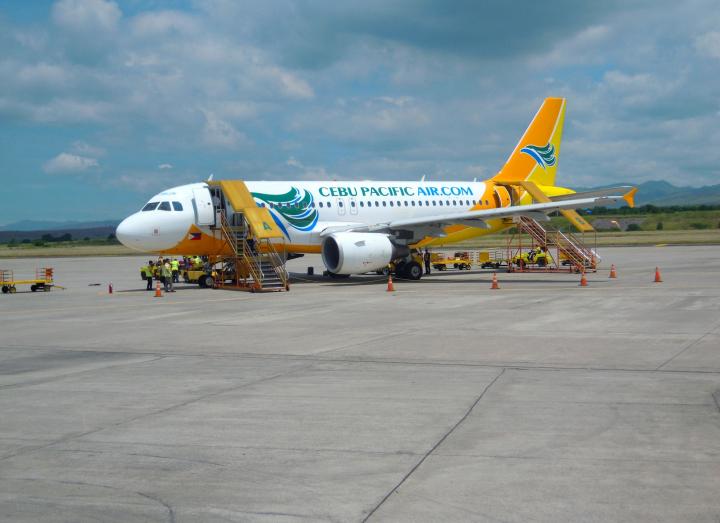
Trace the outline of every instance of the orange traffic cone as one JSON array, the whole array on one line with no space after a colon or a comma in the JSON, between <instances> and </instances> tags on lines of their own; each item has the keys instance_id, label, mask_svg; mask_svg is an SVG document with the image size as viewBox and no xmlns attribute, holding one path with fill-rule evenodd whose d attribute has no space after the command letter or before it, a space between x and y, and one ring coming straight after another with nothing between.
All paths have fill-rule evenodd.
<instances>
[{"instance_id":1,"label":"orange traffic cone","mask_svg":"<svg viewBox=\"0 0 720 523\"><path fill-rule=\"evenodd\" d=\"M392 275L388 275L388 281L387 288L387 292L394 292L395 290L392 279Z\"/></svg>"},{"instance_id":2,"label":"orange traffic cone","mask_svg":"<svg viewBox=\"0 0 720 523\"><path fill-rule=\"evenodd\" d=\"M160 281L157 281L156 284L156 288L155 292L154 297L161 297L163 296L160 285Z\"/></svg>"},{"instance_id":3,"label":"orange traffic cone","mask_svg":"<svg viewBox=\"0 0 720 523\"><path fill-rule=\"evenodd\" d=\"M660 271L658 267L656 267L655 274L654 282L657 283L659 283L663 281L661 277Z\"/></svg>"},{"instance_id":4,"label":"orange traffic cone","mask_svg":"<svg viewBox=\"0 0 720 523\"><path fill-rule=\"evenodd\" d=\"M616 268L614 264L612 264L611 267L610 271L609 278L617 278Z\"/></svg>"},{"instance_id":5,"label":"orange traffic cone","mask_svg":"<svg viewBox=\"0 0 720 523\"><path fill-rule=\"evenodd\" d=\"M108 286L108 292L109 294L113 294L113 286L111 281Z\"/></svg>"},{"instance_id":6,"label":"orange traffic cone","mask_svg":"<svg viewBox=\"0 0 720 523\"><path fill-rule=\"evenodd\" d=\"M493 273L491 288L492 289L500 289L498 282L496 273Z\"/></svg>"},{"instance_id":7,"label":"orange traffic cone","mask_svg":"<svg viewBox=\"0 0 720 523\"><path fill-rule=\"evenodd\" d=\"M588 286L588 283L584 271L582 271L582 275L581 278L579 286L584 287Z\"/></svg>"}]
</instances>

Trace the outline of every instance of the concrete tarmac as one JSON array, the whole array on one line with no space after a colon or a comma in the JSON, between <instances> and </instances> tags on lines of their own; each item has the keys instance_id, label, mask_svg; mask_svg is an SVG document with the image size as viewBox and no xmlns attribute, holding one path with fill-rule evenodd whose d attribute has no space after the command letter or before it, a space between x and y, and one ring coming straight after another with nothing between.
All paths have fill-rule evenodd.
<instances>
[{"instance_id":1,"label":"concrete tarmac","mask_svg":"<svg viewBox=\"0 0 720 523\"><path fill-rule=\"evenodd\" d=\"M419 282L395 281L396 292L385 292L386 280L370 275L343 281L303 277L308 264L322 272L317 255L289 263L299 280L288 293L253 294L178 285L178 292L155 299L138 276L144 257L35 260L0 260L0 267L31 275L36 266L52 265L63 290L0 296L0 521L44 522L125 521L506 521L720 521L720 248L712 247L603 248L603 271L588 275L589 287L579 287L577 274L498 274L501 290L490 290L491 271L437 273ZM619 279L608 279L609 263L617 264ZM655 265L660 266L664 283L653 283Z\"/></svg>"}]
</instances>

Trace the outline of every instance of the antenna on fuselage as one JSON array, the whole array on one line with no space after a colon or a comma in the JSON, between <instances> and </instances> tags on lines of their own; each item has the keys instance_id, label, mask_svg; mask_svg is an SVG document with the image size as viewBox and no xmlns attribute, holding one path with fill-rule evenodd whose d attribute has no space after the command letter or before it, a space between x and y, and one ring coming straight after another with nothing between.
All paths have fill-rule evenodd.
<instances>
[{"instance_id":1,"label":"antenna on fuselage","mask_svg":"<svg viewBox=\"0 0 720 523\"><path fill-rule=\"evenodd\" d=\"M425 182L426 175L423 175L421 178L420 182L422 183Z\"/></svg>"},{"instance_id":2,"label":"antenna on fuselage","mask_svg":"<svg viewBox=\"0 0 720 523\"><path fill-rule=\"evenodd\" d=\"M473 179L473 183L477 183L477 177L474 177Z\"/></svg>"},{"instance_id":3,"label":"antenna on fuselage","mask_svg":"<svg viewBox=\"0 0 720 523\"><path fill-rule=\"evenodd\" d=\"M211 173L208 178L207 180L208 182L213 180L214 174L215 173Z\"/></svg>"}]
</instances>

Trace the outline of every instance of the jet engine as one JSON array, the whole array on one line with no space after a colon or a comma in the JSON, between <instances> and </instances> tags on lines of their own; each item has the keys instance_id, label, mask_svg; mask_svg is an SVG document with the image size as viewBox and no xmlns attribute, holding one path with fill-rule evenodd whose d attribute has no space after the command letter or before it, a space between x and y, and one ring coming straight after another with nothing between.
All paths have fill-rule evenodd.
<instances>
[{"instance_id":1,"label":"jet engine","mask_svg":"<svg viewBox=\"0 0 720 523\"><path fill-rule=\"evenodd\" d=\"M325 265L331 273L340 274L358 274L381 269L400 256L407 254L407 247L394 245L389 235L377 233L338 232L327 236L322 243L322 258Z\"/></svg>"}]
</instances>

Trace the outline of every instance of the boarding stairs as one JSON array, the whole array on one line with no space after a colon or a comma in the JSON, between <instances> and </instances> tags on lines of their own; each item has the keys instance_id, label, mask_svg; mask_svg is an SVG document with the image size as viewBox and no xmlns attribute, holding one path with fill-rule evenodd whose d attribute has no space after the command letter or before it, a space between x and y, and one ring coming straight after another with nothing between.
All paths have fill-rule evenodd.
<instances>
[{"instance_id":1,"label":"boarding stairs","mask_svg":"<svg viewBox=\"0 0 720 523\"><path fill-rule=\"evenodd\" d=\"M272 240L283 236L272 223L269 215L265 216L267 209L259 209L242 182L220 182L220 186L232 207L232 214L229 209L218 214L220 222L215 225L220 229L224 241L230 248L232 254L222 257L222 273L218 280L217 287L249 290L253 292L289 290L289 276L285 267L284 258L280 256ZM228 221L228 213L232 217ZM234 184L228 187L227 183Z\"/></svg>"},{"instance_id":2,"label":"boarding stairs","mask_svg":"<svg viewBox=\"0 0 720 523\"><path fill-rule=\"evenodd\" d=\"M535 244L546 247L547 249L556 248L557 258L564 259L572 269L578 272L597 270L598 258L595 250L586 245L584 241L571 233L543 226L533 218L522 216L516 222L519 234L525 233L530 236ZM561 261L556 258L556 262Z\"/></svg>"}]
</instances>

